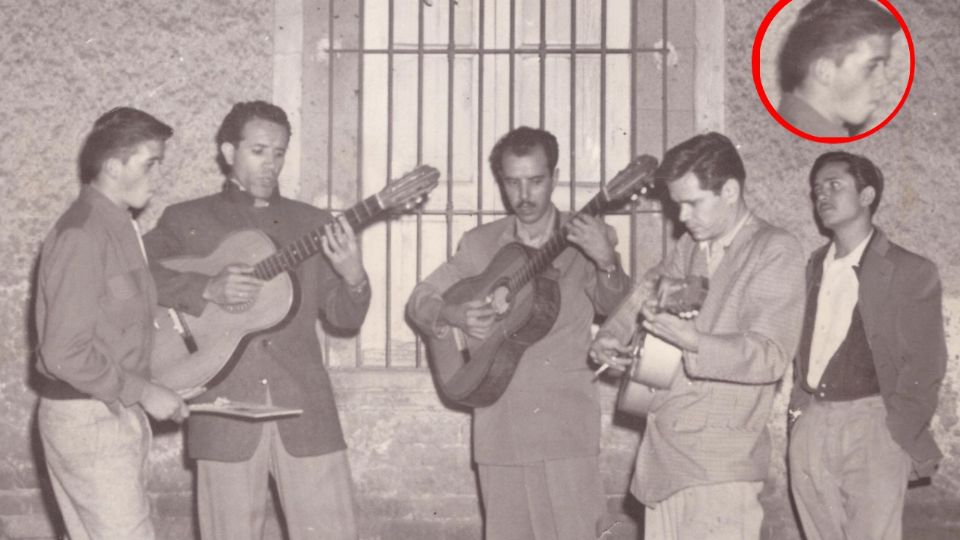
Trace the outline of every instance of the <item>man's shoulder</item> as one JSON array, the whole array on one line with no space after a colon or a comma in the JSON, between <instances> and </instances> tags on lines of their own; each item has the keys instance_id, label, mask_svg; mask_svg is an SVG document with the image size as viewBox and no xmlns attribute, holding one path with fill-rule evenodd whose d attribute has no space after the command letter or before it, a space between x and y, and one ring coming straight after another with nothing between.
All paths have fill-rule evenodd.
<instances>
[{"instance_id":1,"label":"man's shoulder","mask_svg":"<svg viewBox=\"0 0 960 540\"><path fill-rule=\"evenodd\" d=\"M888 239L887 242L888 245L885 256L889 260L894 264L909 271L924 272L937 272L936 264L928 258Z\"/></svg>"},{"instance_id":2,"label":"man's shoulder","mask_svg":"<svg viewBox=\"0 0 960 540\"><path fill-rule=\"evenodd\" d=\"M222 196L220 192L191 199L170 204L165 208L164 212L178 214L189 214L205 210L218 201Z\"/></svg>"},{"instance_id":3,"label":"man's shoulder","mask_svg":"<svg viewBox=\"0 0 960 540\"><path fill-rule=\"evenodd\" d=\"M467 231L463 236L463 241L487 241L496 239L503 235L513 222L512 216L506 216L489 223L482 224Z\"/></svg>"},{"instance_id":4,"label":"man's shoulder","mask_svg":"<svg viewBox=\"0 0 960 540\"><path fill-rule=\"evenodd\" d=\"M59 235L70 229L84 229L95 228L98 226L95 213L90 203L84 199L80 198L71 203L71 204L57 220L54 226L53 233Z\"/></svg>"},{"instance_id":5,"label":"man's shoulder","mask_svg":"<svg viewBox=\"0 0 960 540\"><path fill-rule=\"evenodd\" d=\"M758 217L754 217L755 226L754 239L755 242L763 242L766 247L777 249L785 249L796 252L800 256L802 249L798 238L790 231L780 226L771 223Z\"/></svg>"},{"instance_id":6,"label":"man's shoulder","mask_svg":"<svg viewBox=\"0 0 960 540\"><path fill-rule=\"evenodd\" d=\"M281 196L277 200L276 204L280 205L285 212L292 212L296 214L296 217L305 217L327 219L331 218L333 214L329 209L318 207L306 202Z\"/></svg>"}]
</instances>

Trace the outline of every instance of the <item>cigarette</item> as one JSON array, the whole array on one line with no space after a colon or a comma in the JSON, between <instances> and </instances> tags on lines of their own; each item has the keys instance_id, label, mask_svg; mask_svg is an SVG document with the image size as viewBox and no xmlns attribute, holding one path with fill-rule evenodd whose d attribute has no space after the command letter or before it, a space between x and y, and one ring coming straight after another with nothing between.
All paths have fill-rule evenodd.
<instances>
[{"instance_id":1,"label":"cigarette","mask_svg":"<svg viewBox=\"0 0 960 540\"><path fill-rule=\"evenodd\" d=\"M594 373L593 379L594 381L598 379L600 375L610 367L610 364L604 363Z\"/></svg>"}]
</instances>

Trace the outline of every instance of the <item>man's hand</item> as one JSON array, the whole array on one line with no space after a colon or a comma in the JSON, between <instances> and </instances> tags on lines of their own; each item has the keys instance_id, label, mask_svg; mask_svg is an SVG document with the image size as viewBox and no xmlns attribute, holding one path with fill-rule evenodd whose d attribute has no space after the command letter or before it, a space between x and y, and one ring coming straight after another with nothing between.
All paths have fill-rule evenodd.
<instances>
[{"instance_id":1,"label":"man's hand","mask_svg":"<svg viewBox=\"0 0 960 540\"><path fill-rule=\"evenodd\" d=\"M603 333L599 333L591 344L589 355L594 362L611 367L618 372L622 372L629 368L633 360L632 357L633 349L628 345L624 345L617 338Z\"/></svg>"},{"instance_id":2,"label":"man's hand","mask_svg":"<svg viewBox=\"0 0 960 540\"><path fill-rule=\"evenodd\" d=\"M580 215L566 224L566 236L567 240L578 246L599 268L604 269L610 268L616 264L616 258L614 248L616 241L616 235L612 233L612 229L608 229L606 224L598 218L587 215Z\"/></svg>"},{"instance_id":3,"label":"man's hand","mask_svg":"<svg viewBox=\"0 0 960 540\"><path fill-rule=\"evenodd\" d=\"M239 304L255 300L264 282L252 276L253 267L245 264L231 264L209 280L202 297L219 305Z\"/></svg>"},{"instance_id":4,"label":"man's hand","mask_svg":"<svg viewBox=\"0 0 960 540\"><path fill-rule=\"evenodd\" d=\"M336 222L324 226L324 233L321 242L323 252L330 262L336 272L344 279L348 286L354 287L360 285L366 277L360 258L359 250L353 230L344 217L340 216Z\"/></svg>"},{"instance_id":5,"label":"man's hand","mask_svg":"<svg viewBox=\"0 0 960 540\"><path fill-rule=\"evenodd\" d=\"M440 316L443 323L459 328L475 339L484 340L489 336L496 314L495 309L486 300L476 300L457 305L445 305L441 311Z\"/></svg>"},{"instance_id":6,"label":"man's hand","mask_svg":"<svg viewBox=\"0 0 960 540\"><path fill-rule=\"evenodd\" d=\"M163 386L148 382L145 386L139 402L145 411L152 417L157 420L172 420L179 423L189 416L189 409L183 399L175 392Z\"/></svg>"},{"instance_id":7,"label":"man's hand","mask_svg":"<svg viewBox=\"0 0 960 540\"><path fill-rule=\"evenodd\" d=\"M671 314L657 310L654 303L645 303L642 309L642 313L644 318L643 327L648 331L682 349L691 352L698 352L699 348L700 334L696 329L694 320L690 318L681 318Z\"/></svg>"}]
</instances>

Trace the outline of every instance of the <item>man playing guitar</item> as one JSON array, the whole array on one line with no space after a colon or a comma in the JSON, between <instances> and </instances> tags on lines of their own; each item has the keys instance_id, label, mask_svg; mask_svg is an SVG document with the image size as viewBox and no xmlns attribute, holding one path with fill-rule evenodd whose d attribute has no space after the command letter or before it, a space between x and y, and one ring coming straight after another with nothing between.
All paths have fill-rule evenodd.
<instances>
[{"instance_id":1,"label":"man playing guitar","mask_svg":"<svg viewBox=\"0 0 960 540\"><path fill-rule=\"evenodd\" d=\"M746 174L740 156L730 139L718 133L707 133L685 141L666 152L658 177L666 183L670 198L679 208L679 219L687 230L661 264L649 271L644 280L651 294L661 275L677 281L696 276L709 278L709 289L697 313L654 309L658 302L641 303L645 330L682 350L682 367L669 388L656 393L637 457L631 492L645 507L645 538L654 540L684 538L759 538L763 513L758 498L770 462L771 446L767 425L777 384L796 350L803 309L802 249L794 236L757 218L747 207L742 195ZM605 363L614 363L625 347L601 333L592 346L592 356Z\"/></svg>"},{"instance_id":2,"label":"man playing guitar","mask_svg":"<svg viewBox=\"0 0 960 540\"><path fill-rule=\"evenodd\" d=\"M493 148L489 163L513 215L465 232L456 254L415 287L406 309L412 321L424 335L460 331L480 340L487 338L498 312L490 300L480 299L456 305L445 305L442 293L458 281L481 273L501 247L515 241L537 249L555 234L564 234L578 249L565 250L544 273L557 281L562 299L557 320L547 335L525 350L504 393L491 405L473 409L473 446L485 514L486 537L501 540L539 538L578 539L595 538L606 505L599 467L600 406L586 358L595 313L607 314L629 289L630 280L621 267L615 248L616 238L612 228L588 214L573 219L560 231L563 218L550 199L557 182L558 145L554 136L543 130L520 127L506 134Z\"/></svg>"},{"instance_id":3,"label":"man playing guitar","mask_svg":"<svg viewBox=\"0 0 960 540\"><path fill-rule=\"evenodd\" d=\"M188 423L187 448L190 457L197 460L197 496L201 537L210 540L257 540L262 535L270 475L275 478L290 536L294 539L357 538L352 482L334 397L315 330L318 313L329 327L341 332L354 332L361 326L369 306L370 291L353 232L343 219L334 221L329 212L279 195L278 180L291 132L286 114L278 107L261 101L237 103L224 119L217 135L218 160L227 180L221 193L167 207L155 228L144 237L161 304L198 317L211 304L238 311L257 298L265 282L252 276L250 265L230 264L215 276L173 270L159 263L165 258L210 254L227 235L242 229L258 229L282 245L296 240L305 230L322 229L322 257L309 258L290 272L298 285L299 300L283 325L254 335L237 354L236 363L197 400L203 402L221 398L301 409L304 413L294 418L257 422L203 414L192 415Z\"/></svg>"}]
</instances>

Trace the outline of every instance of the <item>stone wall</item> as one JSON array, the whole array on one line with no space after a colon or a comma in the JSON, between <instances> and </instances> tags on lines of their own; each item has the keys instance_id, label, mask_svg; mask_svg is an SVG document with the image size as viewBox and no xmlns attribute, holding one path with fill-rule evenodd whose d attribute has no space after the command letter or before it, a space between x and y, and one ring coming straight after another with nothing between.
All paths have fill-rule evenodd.
<instances>
[{"instance_id":1,"label":"stone wall","mask_svg":"<svg viewBox=\"0 0 960 540\"><path fill-rule=\"evenodd\" d=\"M140 221L149 228L164 205L214 191L220 184L213 160L212 132L233 101L272 97L273 2L258 0L198 0L179 5L141 0L103 0L94 4L53 0L0 1L0 212L0 254L8 262L0 283L0 405L0 539L53 538L56 514L45 489L33 424L34 393L30 390L31 336L29 323L32 274L39 244L56 217L76 195L75 157L84 132L99 113L115 105L132 104L155 114L177 128L164 164L167 180ZM932 258L939 265L944 284L951 364L934 428L947 457L932 486L910 491L907 516L908 538L955 538L960 532L960 428L957 423L960 376L956 361L960 345L960 253L956 238L960 192L954 184L960 165L955 153L958 104L952 99L960 65L960 39L956 35L960 12L954 0L897 1L912 31L917 51L917 76L907 106L880 134L849 146L874 158L890 180L878 221L896 240ZM468 415L447 409L438 402L429 375L422 370L338 370L333 374L356 483L364 539L480 538L479 509L469 451ZM739 145L749 169L748 199L759 213L798 232L808 253L822 242L812 224L805 178L810 162L828 147L799 140L774 123L755 96L748 55L764 12L755 0L726 1L726 131ZM181 455L181 436L174 426L161 425L152 454L151 492L162 539L194 538L191 474ZM612 415L613 389L604 387L603 471L609 499L612 538L634 538L636 505L624 498L639 426L630 419ZM777 458L764 493L766 538L798 538L786 499L783 460ZM781 435L785 403L779 399L772 426ZM268 538L281 538L275 519L268 523Z\"/></svg>"},{"instance_id":2,"label":"stone wall","mask_svg":"<svg viewBox=\"0 0 960 540\"><path fill-rule=\"evenodd\" d=\"M946 458L931 486L908 490L905 538L955 538L960 532L960 431L958 424L960 376L956 358L960 349L960 247L956 234L960 218L955 209L960 202L960 189L957 185L960 163L955 152L960 140L955 131L960 111L955 95L960 65L960 40L954 31L960 21L960 6L951 0L893 1L911 30L916 52L916 72L912 90L904 107L886 127L869 138L846 145L830 145L801 140L776 123L757 98L751 72L750 56L756 32L773 1L727 0L726 4L726 132L738 145L748 169L747 197L757 212L797 233L807 253L826 242L814 227L806 174L817 155L838 148L867 155L882 169L887 182L876 220L893 240L932 259L938 265L942 279L950 361L933 428ZM776 460L763 496L767 513L765 533L768 538L799 538L786 498L784 460ZM783 415L775 413L778 455L783 456ZM782 414L791 385L785 383L776 411Z\"/></svg>"}]
</instances>

